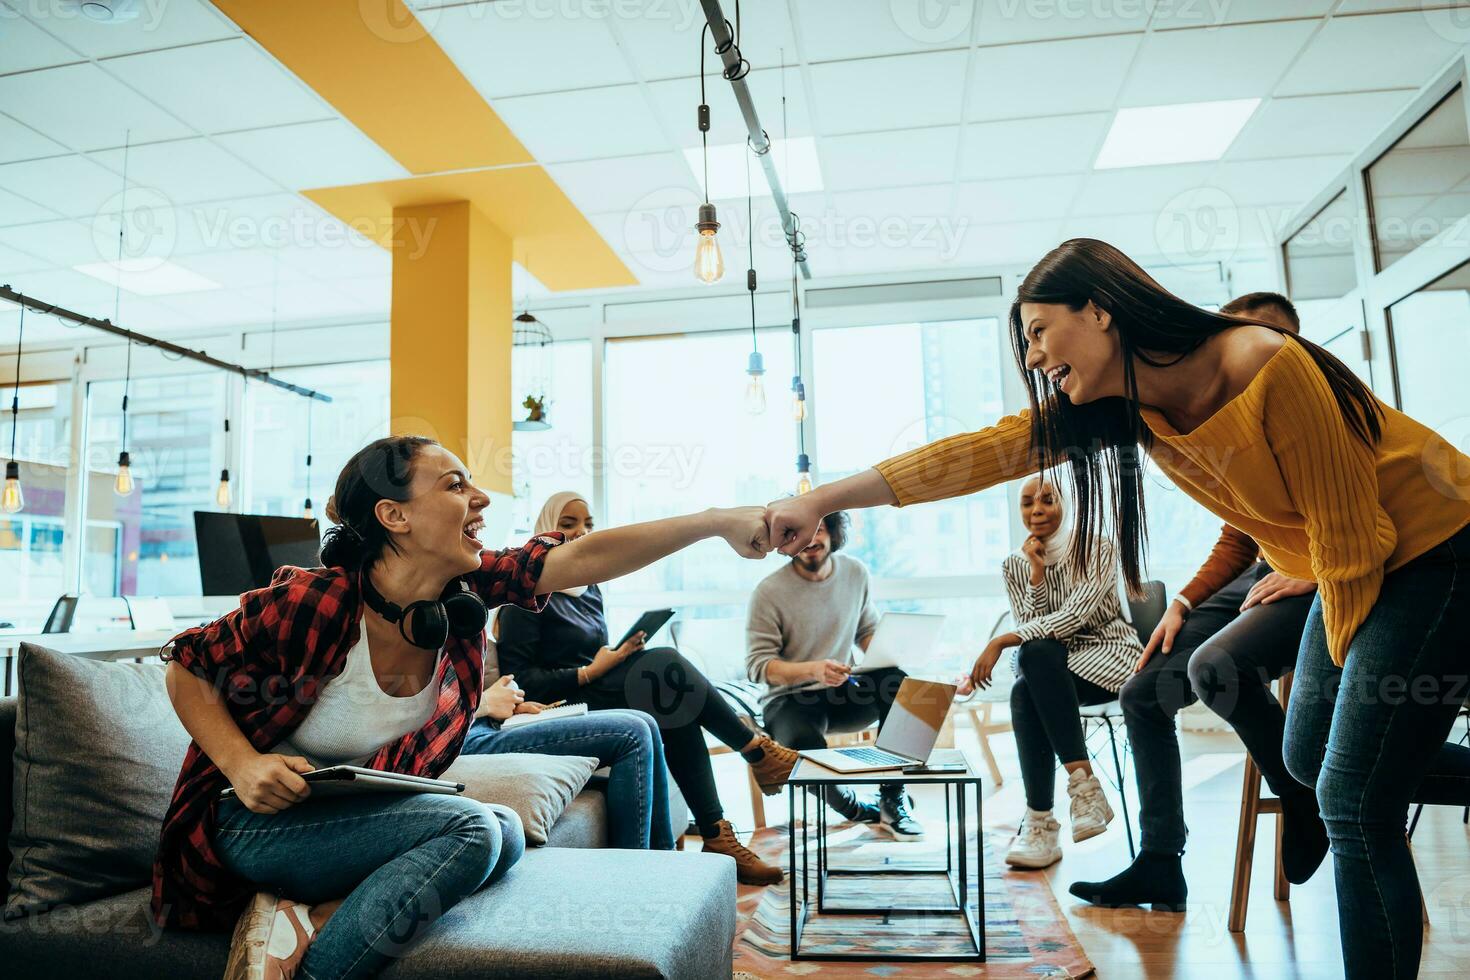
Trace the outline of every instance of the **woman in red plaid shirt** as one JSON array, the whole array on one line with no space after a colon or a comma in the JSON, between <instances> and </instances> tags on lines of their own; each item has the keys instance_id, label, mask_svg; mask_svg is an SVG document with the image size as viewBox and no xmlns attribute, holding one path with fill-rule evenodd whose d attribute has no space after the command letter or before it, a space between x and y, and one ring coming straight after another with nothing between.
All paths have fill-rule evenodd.
<instances>
[{"instance_id":1,"label":"woman in red plaid shirt","mask_svg":"<svg viewBox=\"0 0 1470 980\"><path fill-rule=\"evenodd\" d=\"M374 794L309 800L310 789L300 775L322 765L348 764L435 778L456 758L482 693L483 607L508 603L539 610L549 592L625 575L704 538L720 536L744 557L761 558L769 549L762 507L724 509L603 531L559 548L560 534L540 535L519 548L486 552L477 538L489 501L454 455L427 438L402 436L378 440L357 453L338 477L320 569L282 568L269 587L243 595L239 609L206 626L186 631L166 646L168 690L192 741L165 820L154 870L153 914L165 926L236 929L227 977L354 977L374 975L457 901L501 876L523 853L522 827L513 811L454 796L427 794ZM784 757L789 751L770 742L765 749ZM219 799L228 785L235 798Z\"/></svg>"}]
</instances>

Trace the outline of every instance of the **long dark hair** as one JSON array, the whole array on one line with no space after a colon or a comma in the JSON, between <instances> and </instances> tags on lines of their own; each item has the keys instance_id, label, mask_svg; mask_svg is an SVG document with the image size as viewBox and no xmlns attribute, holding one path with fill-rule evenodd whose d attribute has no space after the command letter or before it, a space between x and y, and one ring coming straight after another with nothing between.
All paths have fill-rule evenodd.
<instances>
[{"instance_id":1,"label":"long dark hair","mask_svg":"<svg viewBox=\"0 0 1470 980\"><path fill-rule=\"evenodd\" d=\"M375 508L380 500L404 501L409 500L414 461L424 447L438 444L435 440L421 436L390 436L372 442L357 452L342 469L326 508L327 517L336 525L326 531L320 557L323 566L343 568L354 571L370 566L380 558L385 549L397 551L396 546L376 515Z\"/></svg>"},{"instance_id":2,"label":"long dark hair","mask_svg":"<svg viewBox=\"0 0 1470 980\"><path fill-rule=\"evenodd\" d=\"M1142 589L1141 571L1147 540L1141 454L1152 446L1151 435L1140 415L1134 359L1158 368L1176 364L1223 330L1250 323L1286 333L1277 325L1245 316L1220 314L1201 309L1171 294L1119 249L1095 239L1072 239L1051 250L1024 278L1009 314L1014 355L1025 381L1032 410L1032 444L1038 448L1042 470L1070 463L1075 524L1071 559L1087 565L1093 538L1101 529L1101 515L1109 509L1128 588L1136 594ZM1120 343L1125 396L1099 399L1076 406L1039 372L1025 369L1026 343L1020 309L1022 303L1063 304L1076 313L1090 301L1110 315ZM1295 337L1324 374L1348 426L1359 439L1372 446L1381 438L1381 410L1371 391L1339 360L1316 344Z\"/></svg>"}]
</instances>

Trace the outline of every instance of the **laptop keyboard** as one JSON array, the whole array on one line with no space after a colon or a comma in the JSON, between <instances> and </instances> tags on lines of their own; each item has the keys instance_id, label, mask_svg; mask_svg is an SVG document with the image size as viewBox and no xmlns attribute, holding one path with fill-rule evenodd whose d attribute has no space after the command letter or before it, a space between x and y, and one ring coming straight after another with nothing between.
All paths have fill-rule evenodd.
<instances>
[{"instance_id":1,"label":"laptop keyboard","mask_svg":"<svg viewBox=\"0 0 1470 980\"><path fill-rule=\"evenodd\" d=\"M904 757L878 749L862 747L842 748L834 750L845 757L864 764L877 765L911 765L912 761Z\"/></svg>"}]
</instances>

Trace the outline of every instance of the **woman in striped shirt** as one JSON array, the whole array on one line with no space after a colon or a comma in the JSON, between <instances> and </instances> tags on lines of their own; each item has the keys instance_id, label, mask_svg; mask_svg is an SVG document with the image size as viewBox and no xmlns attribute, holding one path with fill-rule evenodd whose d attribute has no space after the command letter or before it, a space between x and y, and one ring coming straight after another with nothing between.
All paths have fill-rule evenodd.
<instances>
[{"instance_id":1,"label":"woman in striped shirt","mask_svg":"<svg viewBox=\"0 0 1470 980\"><path fill-rule=\"evenodd\" d=\"M1012 661L1017 675L1010 698L1013 729L1018 747L1027 808L1021 828L1005 860L1016 867L1044 868L1060 860L1059 825L1052 815L1056 761L1066 769L1073 841L1080 842L1102 833L1114 814L1092 770L1084 740L1078 706L1111 702L1132 672L1143 650L1135 630L1122 619L1114 548L1106 540L1095 540L1088 563L1073 561L1070 521L1056 484L1036 476L1024 483L1020 495L1021 519L1031 534L1019 550L1006 558L1002 567L1016 628L991 640L960 687L987 687L1003 649L1018 647Z\"/></svg>"},{"instance_id":2,"label":"woman in striped shirt","mask_svg":"<svg viewBox=\"0 0 1470 980\"><path fill-rule=\"evenodd\" d=\"M1074 238L1049 252L1023 280L1009 318L1017 362L1027 380L1032 408L979 431L951 436L809 493L767 506L770 540L789 556L810 542L824 513L883 504L905 505L972 493L1068 459L1077 493L1074 551L1089 551L1106 506L1116 530L1123 572L1131 588L1140 588L1145 526L1140 449L1194 500L1255 540L1274 569L1319 585L1298 655L1284 755L1291 776L1315 789L1334 857L1344 967L1351 978L1409 978L1416 974L1423 944L1418 880L1404 834L1407 807L1465 701L1470 640L1470 458L1430 429L1382 402L1329 351L1263 321L1205 311L1170 294L1125 254L1101 241Z\"/></svg>"}]
</instances>

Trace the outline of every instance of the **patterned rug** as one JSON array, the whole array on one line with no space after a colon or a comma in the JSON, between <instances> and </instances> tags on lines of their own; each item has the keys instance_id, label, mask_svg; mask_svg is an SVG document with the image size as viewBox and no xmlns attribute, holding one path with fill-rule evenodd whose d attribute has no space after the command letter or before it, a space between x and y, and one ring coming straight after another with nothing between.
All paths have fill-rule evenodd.
<instances>
[{"instance_id":1,"label":"patterned rug","mask_svg":"<svg viewBox=\"0 0 1470 980\"><path fill-rule=\"evenodd\" d=\"M1064 919L1042 874L1006 869L994 858L993 847L1009 843L996 840L994 845L987 839L984 858L986 962L905 962L879 959L871 963L789 960L790 912L787 882L767 888L740 886L734 969L764 980L793 977L957 978L1059 978L1091 976L1093 967ZM803 952L897 954L940 951L973 953L974 946L958 912L864 916L813 913L803 931ZM850 868L943 867L943 839L900 843L865 826L842 823L829 826L829 867ZM828 903L839 905L881 906L888 903L913 907L953 908L952 894L944 876L860 876L829 878ZM748 844L767 860L788 869L785 827L760 829ZM810 896L815 900L814 868Z\"/></svg>"}]
</instances>

